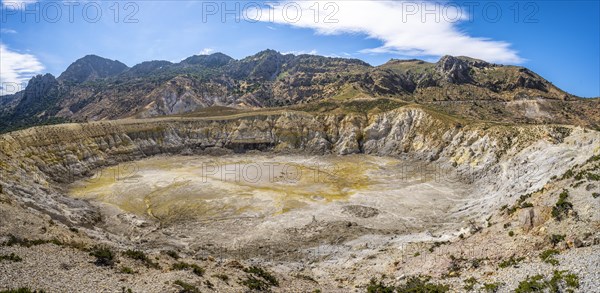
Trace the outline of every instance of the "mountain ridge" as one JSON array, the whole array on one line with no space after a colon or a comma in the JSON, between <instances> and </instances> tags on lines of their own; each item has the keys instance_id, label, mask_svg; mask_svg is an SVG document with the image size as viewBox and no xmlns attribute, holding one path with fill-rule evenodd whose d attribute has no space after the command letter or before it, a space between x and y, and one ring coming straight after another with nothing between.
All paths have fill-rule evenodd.
<instances>
[{"instance_id":1,"label":"mountain ridge","mask_svg":"<svg viewBox=\"0 0 600 293\"><path fill-rule=\"evenodd\" d=\"M359 59L338 58L304 54L300 55L284 54L268 49L238 60L222 53L190 56L177 63L156 60L143 62L130 67L120 62L95 55L88 55L75 61L58 77L45 75L48 80L55 79L53 93L39 85L14 96L21 100L0 105L0 132L55 121L82 121L127 118L141 118L190 113L206 107L223 106L244 109L283 107L326 101L337 103L358 99L393 99L403 102L429 104L487 101L498 105L481 110L474 106L468 109L454 105L438 109L443 112L479 119L503 121L503 116L516 117L518 121L545 123L558 121L569 124L576 122L565 113L560 113L564 102L574 102L577 113L587 115L589 102L564 91L525 67L495 64L464 56L442 56L438 62L433 63L415 59L405 60L393 59L379 66L373 66ZM511 103L517 101L535 101L530 110L492 109L502 103ZM43 106L25 110L27 102L33 99L44 101ZM598 127L600 123L593 116L587 126Z\"/></svg>"}]
</instances>

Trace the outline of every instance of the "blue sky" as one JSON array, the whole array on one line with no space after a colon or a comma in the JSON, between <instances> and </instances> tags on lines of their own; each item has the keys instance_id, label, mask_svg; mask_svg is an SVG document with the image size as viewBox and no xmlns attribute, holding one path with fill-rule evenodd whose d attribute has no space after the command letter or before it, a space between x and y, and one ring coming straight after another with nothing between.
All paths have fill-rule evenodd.
<instances>
[{"instance_id":1,"label":"blue sky","mask_svg":"<svg viewBox=\"0 0 600 293\"><path fill-rule=\"evenodd\" d=\"M417 58L435 62L441 55L466 55L497 63L521 65L533 70L568 92L585 97L600 96L600 1L469 1L465 2L349 1L252 2L248 1L110 1L106 2L72 1L0 0L2 9L0 22L1 64L0 78L2 83L27 81L33 74L47 72L58 75L73 61L87 54L95 54L120 61L130 66L149 60L167 60L175 62L192 55L220 51L235 58L242 58L268 48L287 53L305 53L361 59L377 66L393 58Z\"/></svg>"}]
</instances>

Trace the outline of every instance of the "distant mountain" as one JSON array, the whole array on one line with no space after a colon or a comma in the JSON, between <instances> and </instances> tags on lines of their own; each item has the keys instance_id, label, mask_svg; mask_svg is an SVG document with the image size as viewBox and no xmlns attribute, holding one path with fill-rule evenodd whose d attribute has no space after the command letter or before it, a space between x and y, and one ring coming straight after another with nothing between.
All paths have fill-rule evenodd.
<instances>
[{"instance_id":1,"label":"distant mountain","mask_svg":"<svg viewBox=\"0 0 600 293\"><path fill-rule=\"evenodd\" d=\"M66 82L80 83L93 80L106 78L115 76L123 72L129 67L119 61L115 61L94 55L89 55L77 60L68 67L66 71L61 74L58 78L59 81Z\"/></svg>"},{"instance_id":2,"label":"distant mountain","mask_svg":"<svg viewBox=\"0 0 600 293\"><path fill-rule=\"evenodd\" d=\"M436 64L418 60L392 60L380 66L372 66L360 60L307 55L281 54L273 50L266 50L240 60L236 60L222 53L192 56L177 63L166 61L147 61L129 68L123 63L92 55L86 56L74 62L56 79L50 75L34 77L24 91L5 99L10 102L0 103L0 132L41 123L61 121L80 121L137 117L149 117L190 113L210 106L225 106L239 108L281 107L325 102L337 104L358 99L393 99L404 102L426 104L447 114L476 119L533 123L569 123L600 127L599 115L593 116L598 100L584 100L563 91L527 68L494 64L467 57L443 56Z\"/></svg>"}]
</instances>

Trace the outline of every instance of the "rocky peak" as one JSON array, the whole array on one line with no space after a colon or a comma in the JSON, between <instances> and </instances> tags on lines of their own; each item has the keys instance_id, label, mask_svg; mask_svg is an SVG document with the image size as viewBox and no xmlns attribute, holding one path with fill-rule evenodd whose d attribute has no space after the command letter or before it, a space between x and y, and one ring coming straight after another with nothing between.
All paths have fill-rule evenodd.
<instances>
[{"instance_id":1,"label":"rocky peak","mask_svg":"<svg viewBox=\"0 0 600 293\"><path fill-rule=\"evenodd\" d=\"M285 55L285 56L274 50L268 49L256 54L245 58L236 63L232 71L235 77L244 79L273 80L281 70L283 64L295 56L291 55Z\"/></svg>"},{"instance_id":2,"label":"rocky peak","mask_svg":"<svg viewBox=\"0 0 600 293\"><path fill-rule=\"evenodd\" d=\"M70 65L65 72L60 75L58 79L60 81L78 83L115 76L127 70L128 66L118 61L108 59L94 55L88 55L79 59Z\"/></svg>"},{"instance_id":3,"label":"rocky peak","mask_svg":"<svg viewBox=\"0 0 600 293\"><path fill-rule=\"evenodd\" d=\"M261 51L254 55L249 57L250 58L268 58L279 57L284 56L280 53L272 49L268 49Z\"/></svg>"},{"instance_id":4,"label":"rocky peak","mask_svg":"<svg viewBox=\"0 0 600 293\"><path fill-rule=\"evenodd\" d=\"M29 82L25 90L25 97L46 93L50 90L58 86L58 82L56 78L51 74L46 74L44 75L38 75L33 77Z\"/></svg>"},{"instance_id":5,"label":"rocky peak","mask_svg":"<svg viewBox=\"0 0 600 293\"><path fill-rule=\"evenodd\" d=\"M211 68L216 68L221 67L226 65L230 62L234 60L233 58L229 56L222 53L216 53L209 55L195 55L187 58L179 64L186 65L200 65Z\"/></svg>"},{"instance_id":6,"label":"rocky peak","mask_svg":"<svg viewBox=\"0 0 600 293\"><path fill-rule=\"evenodd\" d=\"M16 107L11 119L10 123L18 123L26 119L32 119L34 115L38 115L41 113L47 113L49 109L53 108L59 95L60 88L59 83L53 75L49 74L37 75L30 80L25 90L24 90L22 99Z\"/></svg>"},{"instance_id":7,"label":"rocky peak","mask_svg":"<svg viewBox=\"0 0 600 293\"><path fill-rule=\"evenodd\" d=\"M470 71L471 69L469 64L466 60L452 56L447 55L444 56L437 62L435 67L436 71L442 75L444 81L456 84L471 83L472 79L470 75Z\"/></svg>"}]
</instances>

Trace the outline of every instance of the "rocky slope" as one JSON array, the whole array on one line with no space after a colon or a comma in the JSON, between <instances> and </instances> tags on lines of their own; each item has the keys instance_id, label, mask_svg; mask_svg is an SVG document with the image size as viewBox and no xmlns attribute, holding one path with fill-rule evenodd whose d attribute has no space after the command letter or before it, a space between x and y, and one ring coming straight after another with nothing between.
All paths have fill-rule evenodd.
<instances>
[{"instance_id":1,"label":"rocky slope","mask_svg":"<svg viewBox=\"0 0 600 293\"><path fill-rule=\"evenodd\" d=\"M133 216L108 217L107 210L87 201L66 197L64 185L84 177L105 166L161 154L208 155L257 150L284 153L344 155L362 153L434 162L453 175L447 180L458 180L472 184L475 191L468 201L456 203L455 213L466 220L464 232L447 231L442 235L411 236L406 244L401 240L409 236L382 234L352 238L324 261L294 269L299 264L271 260L270 255L257 262L273 270L281 281L281 287L269 285L275 291L287 292L308 291L321 287L326 292L364 291L371 278L384 274L398 279L384 280L383 284L398 283L408 274L428 274L459 292L463 286L456 276L444 279L442 275L453 272L482 278L483 270L469 269L465 264L477 258L451 253L460 260L447 259L447 250L426 249L414 250L428 257L425 264L417 258L408 258L404 248L412 242L452 241L441 247L460 250L463 244L502 243L513 250L513 256L506 252L490 255L483 263L488 270L511 257L521 257L527 250L539 252L547 247L546 237L553 233L568 234L590 245L595 245L593 226L598 224L597 210L590 207L596 199L585 191L597 175L597 163L592 156L600 154L600 132L578 127L555 125L510 125L457 119L417 105L407 105L386 111L346 112L315 113L277 110L235 114L213 117L177 117L121 120L37 127L0 135L0 207L7 216L0 219L0 234L10 246L1 247L2 254L17 253L27 258L23 266L1 263L8 273L2 275L3 283L13 287L31 284L60 291L73 290L80 285L95 291L101 283L122 278L116 269L102 269L88 263L91 258L86 250L101 242L121 250L144 247L158 258L159 271L141 257L136 262L122 256L120 266L134 267L139 273L126 278L122 285L145 291L177 291L182 285L170 285L177 278L209 290L216 282L218 290L228 292L245 291L244 278L263 278L248 271L248 266L258 261L229 257L229 263L214 262L214 258L198 256L199 251L180 251L187 262L200 263L212 273L199 282L193 274L170 269L177 261L159 253L164 249L154 242L162 227ZM81 284L48 282L36 275L45 273L39 262L51 259L50 269L62 267L61 271L86 269L90 273ZM345 223L317 223L299 227L297 233L306 236L325 230L338 234L350 228L365 234L368 228ZM570 185L570 200L579 218L567 210L560 210L558 216L565 220L552 220L553 206L557 205L558 192ZM580 272L584 288L594 288L594 276L586 266ZM509 283L504 289L515 288L518 284L506 282L504 272L484 276L487 280ZM60 263L63 254L78 265L66 269ZM126 235L118 235L110 227L131 227ZM540 267L540 260L534 255L528 255L532 268ZM517 239L506 234L506 223L512 223ZM236 281L220 282L217 274L228 274ZM15 274L26 274L27 284L12 278ZM47 240L31 244L22 238ZM118 290L120 285L106 285L108 290ZM210 253L212 248L199 248ZM571 253L577 258L578 250Z\"/></svg>"},{"instance_id":2,"label":"rocky slope","mask_svg":"<svg viewBox=\"0 0 600 293\"><path fill-rule=\"evenodd\" d=\"M543 123L564 123L600 127L596 110L598 101L580 99L561 90L526 68L493 64L466 57L445 56L436 63L413 60L392 60L380 66L373 66L356 59L330 58L312 55L283 55L269 49L238 61L221 53L190 57L178 63L163 61L152 61L141 63L130 68L119 62L91 55L79 59L57 78L50 75L33 78L25 90L19 93L22 97L19 101L8 97L1 99L14 101L3 106L0 102L0 132L38 124L66 121L89 121L133 117L152 117L186 113L212 106L228 106L240 108L258 108L287 106L321 101L336 102L364 98L393 98L404 101L432 104L444 103L437 110L462 116L497 121L516 121ZM528 103L528 111L522 111L519 103ZM462 105L461 101L469 101L469 105Z\"/></svg>"},{"instance_id":3,"label":"rocky slope","mask_svg":"<svg viewBox=\"0 0 600 293\"><path fill-rule=\"evenodd\" d=\"M254 149L315 154L331 153L341 155L361 153L389 156L408 155L419 160L436 161L451 166L464 175L466 180L475 180L488 172L499 172L507 177L501 182L490 182L491 189L507 192L508 186L496 186L508 181L514 190L520 173L509 174L521 164L531 164L537 168L539 184L519 187L518 193L526 193L543 185L543 180L561 173L571 166L582 162L598 150L598 132L567 126L509 126L486 123L468 123L414 106L407 106L392 111L375 114L328 114L315 115L304 112L269 112L214 118L171 118L112 121L37 127L0 136L4 192L14 193L15 197L37 203L40 209L53 206L39 196L48 193L43 191L52 182L70 182L104 166L159 154L202 153L220 148L241 152ZM578 152L568 163L564 163L563 154L572 155ZM25 179L38 183L27 186L17 183ZM501 202L495 202L492 207L497 207Z\"/></svg>"}]
</instances>

